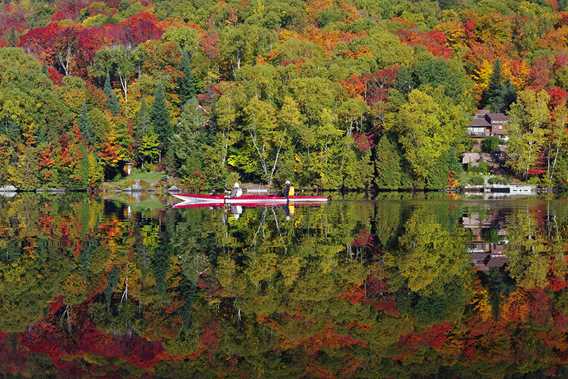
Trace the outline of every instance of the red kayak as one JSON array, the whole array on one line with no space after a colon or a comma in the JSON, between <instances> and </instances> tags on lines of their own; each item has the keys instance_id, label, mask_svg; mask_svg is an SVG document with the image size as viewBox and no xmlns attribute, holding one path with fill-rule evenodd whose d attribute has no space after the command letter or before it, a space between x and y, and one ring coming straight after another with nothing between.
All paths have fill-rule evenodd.
<instances>
[{"instance_id":1,"label":"red kayak","mask_svg":"<svg viewBox=\"0 0 568 379\"><path fill-rule=\"evenodd\" d=\"M171 194L184 202L175 205L175 207L202 207L227 205L246 206L263 206L292 204L297 205L312 205L324 203L328 201L327 197L315 196L293 196L288 199L286 197L274 195L254 195L246 194L239 197L233 197L222 195L188 194Z\"/></svg>"}]
</instances>

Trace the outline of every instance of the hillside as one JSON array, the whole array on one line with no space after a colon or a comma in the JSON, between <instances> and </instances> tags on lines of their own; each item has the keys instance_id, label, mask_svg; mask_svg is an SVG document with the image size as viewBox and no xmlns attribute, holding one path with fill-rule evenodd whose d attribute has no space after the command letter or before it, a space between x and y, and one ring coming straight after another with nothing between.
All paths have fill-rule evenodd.
<instances>
[{"instance_id":1,"label":"hillside","mask_svg":"<svg viewBox=\"0 0 568 379\"><path fill-rule=\"evenodd\" d=\"M122 176L126 163L144 170L164 170L193 190L220 189L235 180L263 183L280 183L289 177L300 187L363 189L371 187L440 189L459 184L459 178L486 173L487 167L473 168L464 175L461 156L475 147L466 130L478 108L508 116L506 158L498 173L559 188L568 181L567 91L568 87L568 0L463 0L278 0L216 1L209 0L7 1L0 12L0 186L8 183L23 190L44 187L97 188L102 181Z\"/></svg>"}]
</instances>

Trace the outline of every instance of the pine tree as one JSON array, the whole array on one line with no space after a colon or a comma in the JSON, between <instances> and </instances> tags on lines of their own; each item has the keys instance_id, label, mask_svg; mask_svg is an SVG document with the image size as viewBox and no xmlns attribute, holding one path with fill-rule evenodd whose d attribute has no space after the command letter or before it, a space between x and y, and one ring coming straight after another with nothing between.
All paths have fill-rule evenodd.
<instances>
[{"instance_id":1,"label":"pine tree","mask_svg":"<svg viewBox=\"0 0 568 379\"><path fill-rule=\"evenodd\" d=\"M171 125L169 112L166 106L165 90L164 85L160 83L157 87L154 96L154 103L153 103L150 115L151 123L160 140L162 150L164 150L172 134L172 130Z\"/></svg>"},{"instance_id":2,"label":"pine tree","mask_svg":"<svg viewBox=\"0 0 568 379\"><path fill-rule=\"evenodd\" d=\"M137 141L140 141L145 134L152 129L152 122L150 112L146 103L145 100L142 100L140 108L136 116L136 120L134 133Z\"/></svg>"},{"instance_id":3,"label":"pine tree","mask_svg":"<svg viewBox=\"0 0 568 379\"><path fill-rule=\"evenodd\" d=\"M187 185L193 190L201 190L204 184L203 179L209 173L205 173L204 164L206 158L204 150L209 141L203 127L206 121L206 119L198 106L198 101L194 98L185 103L175 134L172 137L169 149L174 152L177 170L178 174L185 179Z\"/></svg>"},{"instance_id":4,"label":"pine tree","mask_svg":"<svg viewBox=\"0 0 568 379\"><path fill-rule=\"evenodd\" d=\"M110 78L110 76L107 72L107 74L104 85L104 92L107 97L107 104L113 115L115 115L119 114L120 110L120 106L117 98L112 88Z\"/></svg>"},{"instance_id":5,"label":"pine tree","mask_svg":"<svg viewBox=\"0 0 568 379\"><path fill-rule=\"evenodd\" d=\"M191 61L190 57L188 53L184 51L182 55L181 67L183 75L178 81L178 93L180 97L182 106L188 101L194 97L197 93L195 80L193 76L191 67L190 65Z\"/></svg>"},{"instance_id":6,"label":"pine tree","mask_svg":"<svg viewBox=\"0 0 568 379\"><path fill-rule=\"evenodd\" d=\"M501 64L498 59L493 66L493 72L490 79L489 85L482 97L482 106L488 106L491 111L496 112L504 112L509 109L509 107L516 99L516 90L510 80L505 81L502 76Z\"/></svg>"},{"instance_id":7,"label":"pine tree","mask_svg":"<svg viewBox=\"0 0 568 379\"><path fill-rule=\"evenodd\" d=\"M136 116L135 131L134 131L136 143L136 150L139 163L154 162L159 158L160 146L159 138L152 124L151 115L145 101L143 99L140 108Z\"/></svg>"},{"instance_id":8,"label":"pine tree","mask_svg":"<svg viewBox=\"0 0 568 379\"><path fill-rule=\"evenodd\" d=\"M79 116L79 128L82 134L86 141L90 145L94 145L96 142L96 137L93 130L93 126L89 114L89 110L86 101L81 108L81 112Z\"/></svg>"},{"instance_id":9,"label":"pine tree","mask_svg":"<svg viewBox=\"0 0 568 379\"><path fill-rule=\"evenodd\" d=\"M379 189L400 189L402 185L402 174L401 157L397 147L390 139L387 135L383 135L377 146L376 171L377 169L376 184Z\"/></svg>"},{"instance_id":10,"label":"pine tree","mask_svg":"<svg viewBox=\"0 0 568 379\"><path fill-rule=\"evenodd\" d=\"M488 106L491 111L496 112L504 112L508 110L510 106L516 99L516 90L510 80L506 80L502 77L501 64L499 60L497 60L494 65L492 74L489 85L482 97L482 106Z\"/></svg>"},{"instance_id":11,"label":"pine tree","mask_svg":"<svg viewBox=\"0 0 568 379\"><path fill-rule=\"evenodd\" d=\"M502 86L500 93L500 99L501 105L499 111L503 112L508 111L511 105L516 101L517 97L516 89L510 80L506 80L508 81Z\"/></svg>"}]
</instances>

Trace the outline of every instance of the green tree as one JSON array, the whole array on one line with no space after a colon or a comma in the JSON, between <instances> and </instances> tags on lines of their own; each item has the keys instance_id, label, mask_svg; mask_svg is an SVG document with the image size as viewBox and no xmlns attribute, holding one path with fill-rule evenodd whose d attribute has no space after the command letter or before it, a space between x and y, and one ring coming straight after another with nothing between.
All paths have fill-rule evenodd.
<instances>
[{"instance_id":1,"label":"green tree","mask_svg":"<svg viewBox=\"0 0 568 379\"><path fill-rule=\"evenodd\" d=\"M422 55L418 60L412 69L412 77L415 81L415 85L419 88L426 86L438 87L442 89L444 94L455 103L467 104L470 100L471 84L463 67L463 63L456 60L449 60L431 57L430 55ZM407 79L403 73L403 77L399 79L399 86L403 85L407 87L412 85L410 83L406 84Z\"/></svg>"},{"instance_id":2,"label":"green tree","mask_svg":"<svg viewBox=\"0 0 568 379\"><path fill-rule=\"evenodd\" d=\"M162 40L167 41L171 41L176 42L180 50L184 52L190 52L196 50L199 46L199 33L194 29L186 27L181 28L177 27L171 27L166 30L162 36Z\"/></svg>"},{"instance_id":3,"label":"green tree","mask_svg":"<svg viewBox=\"0 0 568 379\"><path fill-rule=\"evenodd\" d=\"M403 177L400 153L395 143L394 144L386 134L381 137L376 148L376 178L375 178L377 187L381 189L398 189L402 188L402 177Z\"/></svg>"},{"instance_id":4,"label":"green tree","mask_svg":"<svg viewBox=\"0 0 568 379\"><path fill-rule=\"evenodd\" d=\"M159 159L160 155L160 146L159 137L153 129L150 129L143 135L139 143L138 148L138 155L143 162L151 163L155 162Z\"/></svg>"},{"instance_id":5,"label":"green tree","mask_svg":"<svg viewBox=\"0 0 568 379\"><path fill-rule=\"evenodd\" d=\"M256 154L249 159L255 159L259 162L262 174L262 179L271 184L275 173L278 168L279 160L281 157L282 149L286 147L286 132L280 129L277 121L276 110L270 103L261 100L257 98L253 98L244 110L246 123L244 129L247 134Z\"/></svg>"},{"instance_id":6,"label":"green tree","mask_svg":"<svg viewBox=\"0 0 568 379\"><path fill-rule=\"evenodd\" d=\"M503 112L509 109L510 105L516 100L516 90L510 80L504 80L502 73L501 63L499 59L497 59L494 64L489 84L482 96L481 105L484 107L488 106L492 112Z\"/></svg>"},{"instance_id":7,"label":"green tree","mask_svg":"<svg viewBox=\"0 0 568 379\"><path fill-rule=\"evenodd\" d=\"M191 60L189 55L187 51L183 51L182 56L181 66L182 74L178 81L178 94L181 100L181 104L184 104L191 99L197 94L196 84L195 80L193 76L191 65Z\"/></svg>"},{"instance_id":8,"label":"green tree","mask_svg":"<svg viewBox=\"0 0 568 379\"><path fill-rule=\"evenodd\" d=\"M9 125L11 130L17 129L23 143L30 144L41 142L57 141L68 127L72 120L72 116L65 104L54 89L53 84L39 63L32 56L25 53L21 48L1 48L0 53L0 124Z\"/></svg>"},{"instance_id":9,"label":"green tree","mask_svg":"<svg viewBox=\"0 0 568 379\"><path fill-rule=\"evenodd\" d=\"M546 133L550 120L550 116L548 106L549 96L545 91L535 92L531 90L525 90L520 93L517 102L512 105L510 114L511 118L509 126L510 139L508 143L508 163L515 173L527 177L529 169L533 167L543 152L546 140Z\"/></svg>"},{"instance_id":10,"label":"green tree","mask_svg":"<svg viewBox=\"0 0 568 379\"><path fill-rule=\"evenodd\" d=\"M96 77L101 78L108 74L119 80L124 98L125 102L128 102L128 94L129 82L135 73L135 65L131 50L123 46L118 46L101 50L96 53L89 71L91 75Z\"/></svg>"},{"instance_id":11,"label":"green tree","mask_svg":"<svg viewBox=\"0 0 568 379\"><path fill-rule=\"evenodd\" d=\"M200 108L197 99L193 98L185 104L179 123L176 128L176 132L171 139L171 148L175 155L179 174L193 190L201 190L205 188L207 184L207 177L209 169L205 167L206 155L204 150L209 143L204 126L207 119Z\"/></svg>"},{"instance_id":12,"label":"green tree","mask_svg":"<svg viewBox=\"0 0 568 379\"><path fill-rule=\"evenodd\" d=\"M80 150L82 155L81 159L77 165L75 174L74 175L75 179L80 183L80 187L84 189L95 189L102 181L104 177L103 167L100 164L95 154L91 152L89 152L85 146L81 146Z\"/></svg>"},{"instance_id":13,"label":"green tree","mask_svg":"<svg viewBox=\"0 0 568 379\"><path fill-rule=\"evenodd\" d=\"M136 140L139 140L153 127L152 122L151 115L145 100L142 99L139 110L136 115L135 128L134 132Z\"/></svg>"},{"instance_id":14,"label":"green tree","mask_svg":"<svg viewBox=\"0 0 568 379\"><path fill-rule=\"evenodd\" d=\"M95 133L94 132L92 123L89 114L89 108L87 103L85 102L82 107L79 117L79 128L83 137L84 137L87 143L92 146L97 142Z\"/></svg>"},{"instance_id":15,"label":"green tree","mask_svg":"<svg viewBox=\"0 0 568 379\"><path fill-rule=\"evenodd\" d=\"M172 129L169 111L167 110L165 88L163 83L159 83L154 94L154 101L150 113L150 118L153 127L159 137L162 151L165 151L170 138L172 134Z\"/></svg>"},{"instance_id":16,"label":"green tree","mask_svg":"<svg viewBox=\"0 0 568 379\"><path fill-rule=\"evenodd\" d=\"M484 93L482 99L482 105L494 105L494 103L499 96L503 82L501 67L501 63L498 58L494 63L490 80L488 87Z\"/></svg>"},{"instance_id":17,"label":"green tree","mask_svg":"<svg viewBox=\"0 0 568 379\"><path fill-rule=\"evenodd\" d=\"M498 137L489 137L485 139L484 139L482 143L482 147L484 152L489 153L493 153L498 151L500 143Z\"/></svg>"},{"instance_id":18,"label":"green tree","mask_svg":"<svg viewBox=\"0 0 568 379\"><path fill-rule=\"evenodd\" d=\"M396 117L396 127L399 134L399 140L404 150L404 155L410 166L415 177L421 182L427 183L429 177L435 177L439 161L445 157L452 147L460 144L464 137L464 132L467 121L466 115L462 108L451 103L453 102L442 95L437 96L438 102L431 96L419 90L413 90L409 95L408 103L404 104ZM459 154L460 150L454 153ZM447 170L445 176L447 179Z\"/></svg>"},{"instance_id":19,"label":"green tree","mask_svg":"<svg viewBox=\"0 0 568 379\"><path fill-rule=\"evenodd\" d=\"M276 35L274 31L256 25L242 24L234 26L228 26L221 31L220 40L220 51L223 58L223 65L228 75L233 76L244 64L253 64L256 57L268 51L276 39Z\"/></svg>"},{"instance_id":20,"label":"green tree","mask_svg":"<svg viewBox=\"0 0 568 379\"><path fill-rule=\"evenodd\" d=\"M110 78L110 74L107 73L104 85L104 92L107 98L107 105L108 107L111 111L113 115L118 115L120 112L120 106L118 100L118 99L112 88Z\"/></svg>"}]
</instances>

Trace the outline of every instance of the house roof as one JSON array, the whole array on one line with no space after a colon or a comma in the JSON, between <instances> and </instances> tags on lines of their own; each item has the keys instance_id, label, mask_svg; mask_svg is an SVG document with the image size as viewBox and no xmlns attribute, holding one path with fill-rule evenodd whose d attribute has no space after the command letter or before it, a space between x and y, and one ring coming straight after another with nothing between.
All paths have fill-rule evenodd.
<instances>
[{"instance_id":1,"label":"house roof","mask_svg":"<svg viewBox=\"0 0 568 379\"><path fill-rule=\"evenodd\" d=\"M502 113L487 113L486 117L489 118L489 121L494 122L505 121L509 121L509 117Z\"/></svg>"},{"instance_id":2,"label":"house roof","mask_svg":"<svg viewBox=\"0 0 568 379\"><path fill-rule=\"evenodd\" d=\"M476 117L470 122L469 126L472 127L489 127L492 125L484 118L480 118Z\"/></svg>"}]
</instances>

